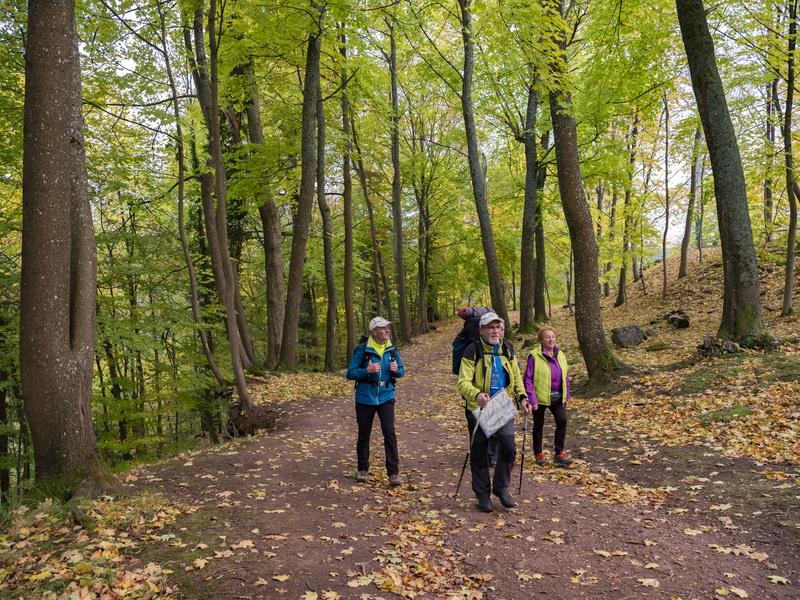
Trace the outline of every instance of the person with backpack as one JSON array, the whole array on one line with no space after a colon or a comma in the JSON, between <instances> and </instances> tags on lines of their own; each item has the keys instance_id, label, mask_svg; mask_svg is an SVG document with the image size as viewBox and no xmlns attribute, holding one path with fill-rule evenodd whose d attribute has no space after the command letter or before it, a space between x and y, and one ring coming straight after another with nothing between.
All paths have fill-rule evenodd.
<instances>
[{"instance_id":1,"label":"person with backpack","mask_svg":"<svg viewBox=\"0 0 800 600\"><path fill-rule=\"evenodd\" d=\"M356 480L361 483L366 482L369 468L370 439L374 415L378 415L384 440L385 464L390 486L400 486L398 449L395 428L395 381L404 375L404 365L396 348L390 340L391 322L377 315L369 324L370 335L363 338L355 348L346 373L347 379L355 381L355 408L358 433L356 449L357 457L357 469Z\"/></svg>"},{"instance_id":2,"label":"person with backpack","mask_svg":"<svg viewBox=\"0 0 800 600\"><path fill-rule=\"evenodd\" d=\"M490 437L497 440L499 453L497 465L490 482L488 455L489 439L477 424L478 420L473 411L486 406L492 397L503 389L525 412L530 413L531 409L527 399L513 346L504 340L505 323L495 312L488 312L479 318L479 339L465 347L460 363L458 382L458 390L465 401L465 413L470 439L470 467L472 478L472 488L478 499L478 509L483 512L493 512L490 492L498 497L503 507L514 508L516 504L509 492L511 473L516 454L514 431L514 419L510 420Z\"/></svg>"},{"instance_id":3,"label":"person with backpack","mask_svg":"<svg viewBox=\"0 0 800 600\"><path fill-rule=\"evenodd\" d=\"M543 430L546 413L549 408L554 417L556 425L554 445L554 461L556 465L566 467L574 461L565 450L565 442L568 419L566 409L567 402L571 399L567 360L564 353L556 344L556 334L553 327L545 325L538 330L537 337L540 343L531 350L528 357L523 381L529 400L534 412L532 438L536 464L545 465L543 449Z\"/></svg>"}]
</instances>

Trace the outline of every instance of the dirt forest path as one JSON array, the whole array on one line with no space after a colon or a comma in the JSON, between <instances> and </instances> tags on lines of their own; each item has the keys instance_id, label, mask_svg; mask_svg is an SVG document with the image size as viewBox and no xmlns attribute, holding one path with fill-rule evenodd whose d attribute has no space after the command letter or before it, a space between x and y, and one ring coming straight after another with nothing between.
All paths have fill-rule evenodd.
<instances>
[{"instance_id":1,"label":"dirt forest path","mask_svg":"<svg viewBox=\"0 0 800 600\"><path fill-rule=\"evenodd\" d=\"M355 483L355 422L352 398L322 398L284 403L280 429L210 451L198 451L130 472L126 485L134 492L160 493L186 509L160 542L144 548L140 558L170 568L184 598L254 599L258 598L369 599L398 597L510 599L536 597L571 598L796 598L800 563L797 530L787 532L778 515L758 510L756 495L770 493L748 488L726 503L714 495L718 487L750 485L734 477L752 465L702 453L693 456L650 450L629 458L624 452L637 450L585 426L580 415L591 410L592 399L575 400L567 442L578 462L569 470L534 466L528 447L522 494L516 494L519 470L512 475L518 508L483 514L475 510L468 469L458 499L453 497L467 443L462 410L449 369L449 345L456 324L421 337L402 352L408 375L398 383L397 424L403 485L392 490L387 485L378 419L373 429L370 482ZM643 465L641 477L619 465ZM548 423L546 443L553 435Z\"/></svg>"}]
</instances>

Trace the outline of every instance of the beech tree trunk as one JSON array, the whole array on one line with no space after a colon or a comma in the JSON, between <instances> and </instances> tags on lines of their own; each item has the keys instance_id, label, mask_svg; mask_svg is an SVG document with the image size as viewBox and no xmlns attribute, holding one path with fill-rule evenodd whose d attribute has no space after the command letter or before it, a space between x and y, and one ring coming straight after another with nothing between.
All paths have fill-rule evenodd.
<instances>
[{"instance_id":1,"label":"beech tree trunk","mask_svg":"<svg viewBox=\"0 0 800 600\"><path fill-rule=\"evenodd\" d=\"M96 328L96 247L90 207L84 147L80 70L74 1L29 0L26 44L23 167L23 214L20 331L20 363L23 403L33 442L37 481L62 477L67 485L103 473L98 457L91 413L92 382Z\"/></svg>"},{"instance_id":2,"label":"beech tree trunk","mask_svg":"<svg viewBox=\"0 0 800 600\"><path fill-rule=\"evenodd\" d=\"M680 266L678 275L678 279L687 276L688 260L688 252L692 234L692 230L694 219L694 210L697 203L697 197L700 189L699 180L703 158L701 149L702 139L702 130L699 124L695 131L690 170L690 189L684 231L681 246Z\"/></svg>"},{"instance_id":3,"label":"beech tree trunk","mask_svg":"<svg viewBox=\"0 0 800 600\"><path fill-rule=\"evenodd\" d=\"M788 5L788 18L789 24L787 57L787 88L783 124L784 158L786 186L790 215L788 230L784 289L781 315L786 316L793 313L793 295L798 213L792 144L792 117L795 80L795 55L797 28L796 24L797 14L797 0L789 0Z\"/></svg>"},{"instance_id":4,"label":"beech tree trunk","mask_svg":"<svg viewBox=\"0 0 800 600\"><path fill-rule=\"evenodd\" d=\"M746 188L739 150L716 62L713 40L710 33L702 0L676 0L679 23L689 65L694 92L705 135L713 173L720 237L722 247L724 284L722 317L718 333L720 337L734 339L745 345L756 343L763 329L758 271L746 195Z\"/></svg>"},{"instance_id":5,"label":"beech tree trunk","mask_svg":"<svg viewBox=\"0 0 800 600\"><path fill-rule=\"evenodd\" d=\"M301 173L298 205L293 219L291 255L290 260L280 361L283 366L295 367L298 361L299 311L303 291L304 269L308 238L314 200L317 152L316 141L317 117L317 91L320 85L321 21L315 30L309 34L304 80L301 124ZM312 2L317 17L322 20L322 11Z\"/></svg>"},{"instance_id":6,"label":"beech tree trunk","mask_svg":"<svg viewBox=\"0 0 800 600\"><path fill-rule=\"evenodd\" d=\"M277 367L283 329L285 295L280 216L269 185L265 182L259 187L264 199L263 203L258 207L264 241L264 249L267 307L267 345L266 368L271 369ZM251 143L262 148L265 143L260 111L260 100L254 72L253 58L251 57L245 68L245 80L248 96L246 107L248 134Z\"/></svg>"},{"instance_id":7,"label":"beech tree trunk","mask_svg":"<svg viewBox=\"0 0 800 600\"><path fill-rule=\"evenodd\" d=\"M353 294L353 219L352 196L351 159L351 131L349 117L350 110L347 92L347 84L348 80L347 65L346 37L343 33L340 37L341 46L340 51L342 58L341 92L342 132L344 144L342 159L343 196L344 248L344 297L346 330L347 334L346 349L346 356L351 357L357 341L355 312Z\"/></svg>"},{"instance_id":8,"label":"beech tree trunk","mask_svg":"<svg viewBox=\"0 0 800 600\"><path fill-rule=\"evenodd\" d=\"M614 305L616 307L623 305L626 301L627 271L627 266L631 251L631 234L633 226L631 211L633 181L637 146L638 126L638 112L634 117L628 140L628 150L629 154L628 171L624 194L622 262L618 281L617 294Z\"/></svg>"},{"instance_id":9,"label":"beech tree trunk","mask_svg":"<svg viewBox=\"0 0 800 600\"><path fill-rule=\"evenodd\" d=\"M472 94L474 62L474 43L472 35L472 17L471 8L472 0L459 0L461 28L464 52L464 62L462 78L461 102L466 134L469 168L476 209L480 226L482 243L487 269L492 307L499 316L510 326L502 277L497 257L488 205L485 175L482 167L473 110Z\"/></svg>"},{"instance_id":10,"label":"beech tree trunk","mask_svg":"<svg viewBox=\"0 0 800 600\"><path fill-rule=\"evenodd\" d=\"M391 156L393 177L392 182L392 210L394 263L395 269L395 282L398 299L398 318L399 322L395 330L400 341L405 342L411 340L411 333L410 320L407 302L406 280L402 224L403 220L401 197L402 183L400 160L399 103L397 71L397 61L396 42L393 23L387 20L390 42L389 66L391 83L391 98L392 108L390 128L391 132Z\"/></svg>"},{"instance_id":11,"label":"beech tree trunk","mask_svg":"<svg viewBox=\"0 0 800 600\"><path fill-rule=\"evenodd\" d=\"M520 259L520 310L519 331L524 332L533 332L535 324L536 259L535 255L536 233L538 209L538 180L539 168L536 133L538 106L538 94L533 85L529 85L528 91L526 115L522 140L525 151L525 182L522 227Z\"/></svg>"},{"instance_id":12,"label":"beech tree trunk","mask_svg":"<svg viewBox=\"0 0 800 600\"><path fill-rule=\"evenodd\" d=\"M664 111L665 137L664 158L664 166L665 178L664 182L665 196L665 214L665 223L662 238L662 299L666 299L668 286L667 267L667 239L670 221L670 199L669 176L669 108L667 95L665 91L663 95Z\"/></svg>"},{"instance_id":13,"label":"beech tree trunk","mask_svg":"<svg viewBox=\"0 0 800 600\"><path fill-rule=\"evenodd\" d=\"M325 190L325 160L326 127L321 88L316 91L317 101L317 161L316 165L317 193L317 199L322 219L323 251L323 256L327 298L324 370L332 373L336 368L336 332L337 310L337 294L333 260L333 228L330 208L327 202Z\"/></svg>"},{"instance_id":14,"label":"beech tree trunk","mask_svg":"<svg viewBox=\"0 0 800 600\"><path fill-rule=\"evenodd\" d=\"M549 320L549 313L545 305L546 275L546 261L542 203L538 201L537 194L536 227L535 226L536 235L535 241L536 255L535 263L536 271L534 290L534 321L539 324ZM546 180L547 168L546 163L540 163L537 179L538 195L542 194ZM542 135L541 145L545 155L549 147L549 131Z\"/></svg>"}]
</instances>

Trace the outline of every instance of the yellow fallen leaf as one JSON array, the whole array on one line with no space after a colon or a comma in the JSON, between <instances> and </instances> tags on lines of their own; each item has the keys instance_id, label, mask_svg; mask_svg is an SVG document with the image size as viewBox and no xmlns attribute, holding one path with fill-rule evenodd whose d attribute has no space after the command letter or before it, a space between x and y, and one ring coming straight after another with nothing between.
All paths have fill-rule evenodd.
<instances>
[{"instance_id":1,"label":"yellow fallen leaf","mask_svg":"<svg viewBox=\"0 0 800 600\"><path fill-rule=\"evenodd\" d=\"M771 575L773 576L768 576L768 577L772 583L776 584L785 585L789 585L791 581L783 577L779 576Z\"/></svg>"},{"instance_id":2,"label":"yellow fallen leaf","mask_svg":"<svg viewBox=\"0 0 800 600\"><path fill-rule=\"evenodd\" d=\"M207 560L198 558L194 560L193 565L195 568L200 569L204 568L208 561Z\"/></svg>"},{"instance_id":3,"label":"yellow fallen leaf","mask_svg":"<svg viewBox=\"0 0 800 600\"><path fill-rule=\"evenodd\" d=\"M254 541L245 539L231 546L232 549L241 549L254 547Z\"/></svg>"},{"instance_id":4,"label":"yellow fallen leaf","mask_svg":"<svg viewBox=\"0 0 800 600\"><path fill-rule=\"evenodd\" d=\"M724 597L729 595L730 591L726 588L715 588L714 593L718 596Z\"/></svg>"},{"instance_id":5,"label":"yellow fallen leaf","mask_svg":"<svg viewBox=\"0 0 800 600\"><path fill-rule=\"evenodd\" d=\"M268 582L262 578L258 578L254 583L255 586L261 586L268 585Z\"/></svg>"},{"instance_id":6,"label":"yellow fallen leaf","mask_svg":"<svg viewBox=\"0 0 800 600\"><path fill-rule=\"evenodd\" d=\"M659 581L655 579L645 578L639 578L638 580L643 586L657 588L661 585Z\"/></svg>"},{"instance_id":7,"label":"yellow fallen leaf","mask_svg":"<svg viewBox=\"0 0 800 600\"><path fill-rule=\"evenodd\" d=\"M310 591L306 591L304 595L302 597L301 595L301 600L318 600L319 597L317 593L315 592Z\"/></svg>"},{"instance_id":8,"label":"yellow fallen leaf","mask_svg":"<svg viewBox=\"0 0 800 600\"><path fill-rule=\"evenodd\" d=\"M741 589L740 588L731 586L730 588L730 592L734 594L740 598L747 598L749 597L746 591Z\"/></svg>"},{"instance_id":9,"label":"yellow fallen leaf","mask_svg":"<svg viewBox=\"0 0 800 600\"><path fill-rule=\"evenodd\" d=\"M611 556L611 552L604 550L594 549L593 552L598 555L601 556L605 557L609 557Z\"/></svg>"},{"instance_id":10,"label":"yellow fallen leaf","mask_svg":"<svg viewBox=\"0 0 800 600\"><path fill-rule=\"evenodd\" d=\"M360 587L370 585L372 582L372 578L364 576L360 576L347 582L348 587Z\"/></svg>"},{"instance_id":11,"label":"yellow fallen leaf","mask_svg":"<svg viewBox=\"0 0 800 600\"><path fill-rule=\"evenodd\" d=\"M42 581L50 578L53 574L49 571L42 571L42 572L32 575L28 578L30 582L31 581Z\"/></svg>"},{"instance_id":12,"label":"yellow fallen leaf","mask_svg":"<svg viewBox=\"0 0 800 600\"><path fill-rule=\"evenodd\" d=\"M699 535L703 533L703 531L695 529L690 528L686 528L683 530L683 534L684 533L691 536Z\"/></svg>"},{"instance_id":13,"label":"yellow fallen leaf","mask_svg":"<svg viewBox=\"0 0 800 600\"><path fill-rule=\"evenodd\" d=\"M650 569L654 570L658 569L658 563L654 563L653 562L645 564L644 568L646 569Z\"/></svg>"},{"instance_id":14,"label":"yellow fallen leaf","mask_svg":"<svg viewBox=\"0 0 800 600\"><path fill-rule=\"evenodd\" d=\"M341 597L337 592L333 591L324 591L322 596L323 600L340 600Z\"/></svg>"},{"instance_id":15,"label":"yellow fallen leaf","mask_svg":"<svg viewBox=\"0 0 800 600\"><path fill-rule=\"evenodd\" d=\"M272 577L272 579L280 582L284 582L290 579L290 575L276 575Z\"/></svg>"}]
</instances>

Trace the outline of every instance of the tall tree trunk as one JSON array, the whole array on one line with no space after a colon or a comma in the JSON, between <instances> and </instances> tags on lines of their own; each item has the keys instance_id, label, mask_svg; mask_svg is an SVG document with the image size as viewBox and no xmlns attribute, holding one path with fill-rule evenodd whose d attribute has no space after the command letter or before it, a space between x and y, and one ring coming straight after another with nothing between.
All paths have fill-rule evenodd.
<instances>
[{"instance_id":1,"label":"tall tree trunk","mask_svg":"<svg viewBox=\"0 0 800 600\"><path fill-rule=\"evenodd\" d=\"M536 213L535 240L536 256L535 261L536 271L534 289L534 321L539 324L549 320L549 312L545 306L546 272L545 240L544 233L542 203L537 201ZM543 193L547 172L546 164L539 164L539 170L537 178L538 197ZM549 146L549 131L542 135L540 146L546 151Z\"/></svg>"},{"instance_id":2,"label":"tall tree trunk","mask_svg":"<svg viewBox=\"0 0 800 600\"><path fill-rule=\"evenodd\" d=\"M343 194L344 250L344 297L346 330L347 334L346 349L346 356L351 357L357 341L355 312L353 294L353 219L352 196L351 159L351 131L349 117L350 110L347 92L347 84L348 80L346 38L343 32L340 36L341 47L340 52L342 59L341 88L342 131L344 143L342 162Z\"/></svg>"},{"instance_id":3,"label":"tall tree trunk","mask_svg":"<svg viewBox=\"0 0 800 600\"><path fill-rule=\"evenodd\" d=\"M669 176L669 116L670 118L667 93L665 91L663 95L664 111L665 137L664 158L664 168L665 178L664 182L665 196L665 223L662 238L662 299L666 299L668 282L667 271L667 240L670 221L670 199Z\"/></svg>"},{"instance_id":4,"label":"tall tree trunk","mask_svg":"<svg viewBox=\"0 0 800 600\"><path fill-rule=\"evenodd\" d=\"M549 101L554 137L559 188L563 210L568 226L575 264L575 320L579 345L590 380L602 379L620 364L605 341L600 307L598 253L591 216L585 195L581 174L576 121L569 111L571 100L568 90L549 92ZM564 30L560 28L553 34L561 54L550 63L555 75L563 76L567 73L566 42ZM554 1L555 9L558 15L561 7Z\"/></svg>"},{"instance_id":5,"label":"tall tree trunk","mask_svg":"<svg viewBox=\"0 0 800 600\"><path fill-rule=\"evenodd\" d=\"M746 189L739 150L717 66L713 41L710 33L702 0L676 0L679 23L689 65L694 92L706 139L712 167L723 261L724 284L722 317L719 330L720 337L734 339L746 345L756 342L763 329L757 265L746 195Z\"/></svg>"},{"instance_id":6,"label":"tall tree trunk","mask_svg":"<svg viewBox=\"0 0 800 600\"><path fill-rule=\"evenodd\" d=\"M317 151L316 145L317 107L316 91L320 87L321 21L323 11L312 2L318 21L316 28L309 34L303 92L301 147L301 175L298 207L294 216L291 254L288 279L280 363L289 368L297 365L299 310L303 290L304 268L314 197L316 161Z\"/></svg>"},{"instance_id":7,"label":"tall tree trunk","mask_svg":"<svg viewBox=\"0 0 800 600\"><path fill-rule=\"evenodd\" d=\"M705 156L701 163L699 201L699 209L697 219L695 225L697 249L698 249L698 262L703 263L703 233L704 211L705 207L704 198L705 161Z\"/></svg>"},{"instance_id":8,"label":"tall tree trunk","mask_svg":"<svg viewBox=\"0 0 800 600\"><path fill-rule=\"evenodd\" d=\"M316 165L317 199L323 223L323 254L327 301L324 370L332 373L336 368L336 332L337 310L337 295L333 259L333 227L330 208L326 199L325 176L326 154L325 156L326 126L321 88L316 90L317 102L317 161Z\"/></svg>"},{"instance_id":9,"label":"tall tree trunk","mask_svg":"<svg viewBox=\"0 0 800 600\"><path fill-rule=\"evenodd\" d=\"M211 0L208 17L209 42L211 49L210 58L206 55L202 5L195 11L193 24L194 48L188 27L184 31L184 40L192 65L193 78L206 125L213 178L209 176L205 179L208 184L212 184L216 195L216 208L211 201L211 190L207 189L203 194L207 241L214 268L215 284L220 301L225 311L225 320L233 373L237 391L242 407L247 411L252 405L244 375L246 357L236 312L236 281L229 251L226 214L227 178L221 144L219 121L216 27L216 0ZM201 175L201 188L204 179Z\"/></svg>"},{"instance_id":10,"label":"tall tree trunk","mask_svg":"<svg viewBox=\"0 0 800 600\"><path fill-rule=\"evenodd\" d=\"M520 310L519 331L524 332L532 332L535 325L536 258L535 253L536 231L538 208L538 179L539 168L536 133L538 105L538 93L532 83L528 88L526 115L523 136L525 155L525 182L520 256Z\"/></svg>"},{"instance_id":11,"label":"tall tree trunk","mask_svg":"<svg viewBox=\"0 0 800 600\"><path fill-rule=\"evenodd\" d=\"M364 200L367 207L370 232L370 236L373 259L373 267L371 275L375 294L375 306L376 312L383 310L388 320L393 322L393 314L381 250L377 235L377 228L375 216L367 181L365 167L354 120L351 113L351 122L354 146L356 151L356 166Z\"/></svg>"},{"instance_id":12,"label":"tall tree trunk","mask_svg":"<svg viewBox=\"0 0 800 600\"><path fill-rule=\"evenodd\" d=\"M496 252L488 204L485 175L482 166L474 117L472 96L474 61L474 41L472 35L472 17L471 8L472 0L459 0L461 27L464 52L464 62L462 78L461 102L466 134L469 167L475 203L480 226L482 243L487 269L492 307L497 314L510 326L502 277Z\"/></svg>"},{"instance_id":13,"label":"tall tree trunk","mask_svg":"<svg viewBox=\"0 0 800 600\"><path fill-rule=\"evenodd\" d=\"M786 316L793 313L793 295L798 213L792 144L792 122L793 100L795 81L795 57L797 26L797 0L788 0L788 17L789 23L787 57L787 86L783 125L784 155L786 189L790 212L788 230L784 290L781 315Z\"/></svg>"},{"instance_id":14,"label":"tall tree trunk","mask_svg":"<svg viewBox=\"0 0 800 600\"><path fill-rule=\"evenodd\" d=\"M767 83L765 88L767 98L766 109L765 137L766 171L763 193L764 240L770 243L772 235L774 200L773 202L772 175L772 171L775 148L775 125L773 113L774 109L777 105L778 82L778 78L773 78L771 82Z\"/></svg>"},{"instance_id":15,"label":"tall tree trunk","mask_svg":"<svg viewBox=\"0 0 800 600\"><path fill-rule=\"evenodd\" d=\"M614 306L618 307L626 303L627 266L631 252L631 232L633 225L633 220L631 212L633 181L635 169L639 116L637 111L628 138L628 150L629 154L628 171L624 193L623 228L622 263L618 280L617 295Z\"/></svg>"},{"instance_id":16,"label":"tall tree trunk","mask_svg":"<svg viewBox=\"0 0 800 600\"><path fill-rule=\"evenodd\" d=\"M187 239L185 221L185 189L186 165L183 133L177 87L172 67L169 51L166 18L163 5L159 3L157 7L159 14L160 40L161 44L160 49L164 62L171 93L170 101L175 121L175 134L177 174L178 212L178 228L179 238L189 278L190 290L190 302L193 320L196 325L202 349L208 366L219 385L224 385L224 377L217 365L210 346L206 329L203 327L198 294L197 275Z\"/></svg>"},{"instance_id":17,"label":"tall tree trunk","mask_svg":"<svg viewBox=\"0 0 800 600\"><path fill-rule=\"evenodd\" d=\"M609 219L608 242L609 247L613 247L615 238L616 218L616 207L618 200L618 193L615 185L612 189L612 195L609 210ZM612 261L608 260L604 267L604 272L603 295L607 298L610 294L610 284L608 280L608 274L612 271L613 265Z\"/></svg>"},{"instance_id":18,"label":"tall tree trunk","mask_svg":"<svg viewBox=\"0 0 800 600\"><path fill-rule=\"evenodd\" d=\"M284 273L280 216L269 185L265 183L259 188L263 195L263 201L258 207L264 242L264 249L267 309L267 346L266 367L272 369L277 367L283 330L285 294L284 285ZM247 100L246 107L248 135L252 144L263 148L265 143L260 111L260 100L254 70L253 58L251 56L245 68L245 84L247 88Z\"/></svg>"},{"instance_id":19,"label":"tall tree trunk","mask_svg":"<svg viewBox=\"0 0 800 600\"><path fill-rule=\"evenodd\" d=\"M79 55L74 1L29 0L25 72L24 138L23 155L23 214L20 331L20 365L23 402L33 442L37 481L60 477L70 486L85 478L101 476L103 471L98 457L91 414L92 381L96 327L96 252L85 161Z\"/></svg>"},{"instance_id":20,"label":"tall tree trunk","mask_svg":"<svg viewBox=\"0 0 800 600\"><path fill-rule=\"evenodd\" d=\"M400 159L399 102L397 72L397 61L396 42L393 23L387 19L390 42L389 66L391 83L391 98L392 108L390 128L391 132L391 156L393 176L392 181L392 201L393 243L395 270L395 282L398 298L398 326L396 330L400 341L405 342L411 340L411 331L409 313L407 305L406 276L405 270L403 236L403 218L401 197L402 187L402 181Z\"/></svg>"},{"instance_id":21,"label":"tall tree trunk","mask_svg":"<svg viewBox=\"0 0 800 600\"><path fill-rule=\"evenodd\" d=\"M698 124L695 131L690 170L690 189L684 231L681 246L680 265L678 279L687 276L688 260L688 252L691 239L695 205L697 204L697 197L700 189L699 180L703 159L701 147L703 139L701 126Z\"/></svg>"}]
</instances>

